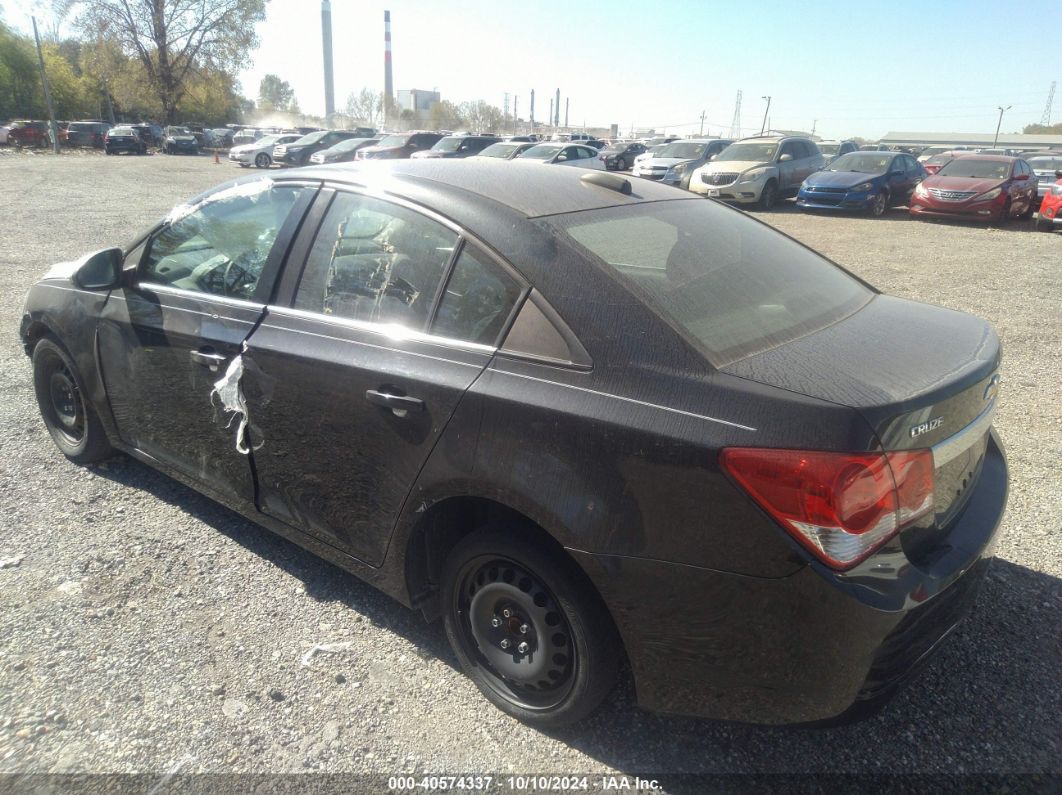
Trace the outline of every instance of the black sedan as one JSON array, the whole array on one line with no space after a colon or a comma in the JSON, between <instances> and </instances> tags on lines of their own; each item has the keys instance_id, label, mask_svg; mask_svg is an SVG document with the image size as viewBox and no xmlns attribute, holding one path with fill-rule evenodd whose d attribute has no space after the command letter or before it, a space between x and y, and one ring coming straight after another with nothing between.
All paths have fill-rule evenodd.
<instances>
[{"instance_id":1,"label":"black sedan","mask_svg":"<svg viewBox=\"0 0 1062 795\"><path fill-rule=\"evenodd\" d=\"M104 137L104 148L107 155L117 154L123 152L140 155L147 154L147 145L134 128L127 126L111 128Z\"/></svg>"},{"instance_id":2,"label":"black sedan","mask_svg":"<svg viewBox=\"0 0 1062 795\"><path fill-rule=\"evenodd\" d=\"M458 660L490 701L518 718L546 728L583 718L609 694L626 659L641 706L748 722L793 723L854 719L881 704L964 616L985 573L1007 495L1007 466L993 424L1002 348L994 329L976 317L881 294L819 255L737 211L669 187L610 174L477 158L316 167L231 183L183 205L129 245L55 267L29 292L20 331L45 424L62 453L82 465L123 450L348 570L431 619L441 616Z\"/></svg>"},{"instance_id":3,"label":"black sedan","mask_svg":"<svg viewBox=\"0 0 1062 795\"><path fill-rule=\"evenodd\" d=\"M283 167L309 165L313 154L330 148L343 141L359 137L356 130L320 130L309 133L289 144L279 144L274 147L272 158L273 162Z\"/></svg>"},{"instance_id":4,"label":"black sedan","mask_svg":"<svg viewBox=\"0 0 1062 795\"><path fill-rule=\"evenodd\" d=\"M624 171L632 167L637 156L646 152L648 147L638 142L631 143L620 143L612 144L600 150L599 158L604 164L606 169Z\"/></svg>"}]
</instances>

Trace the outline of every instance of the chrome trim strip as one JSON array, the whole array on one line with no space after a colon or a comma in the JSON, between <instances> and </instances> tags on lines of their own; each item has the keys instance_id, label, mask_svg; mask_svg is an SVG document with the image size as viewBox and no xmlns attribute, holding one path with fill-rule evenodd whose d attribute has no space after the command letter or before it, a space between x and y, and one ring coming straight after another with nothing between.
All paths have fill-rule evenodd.
<instances>
[{"instance_id":1,"label":"chrome trim strip","mask_svg":"<svg viewBox=\"0 0 1062 795\"><path fill-rule=\"evenodd\" d=\"M264 304L257 303L204 292L184 289L166 285L149 282L138 282L136 287L146 291L186 298L193 300L215 302L230 306L246 308L251 310L260 312L265 308Z\"/></svg>"},{"instance_id":2,"label":"chrome trim strip","mask_svg":"<svg viewBox=\"0 0 1062 795\"><path fill-rule=\"evenodd\" d=\"M388 325L356 320L332 315L326 315L299 309L269 305L269 315L286 316L305 319L330 325L338 325L379 335L394 340L413 341L448 348L453 348L492 355L498 350L494 346L448 338L408 329L392 324Z\"/></svg>"},{"instance_id":3,"label":"chrome trim strip","mask_svg":"<svg viewBox=\"0 0 1062 795\"><path fill-rule=\"evenodd\" d=\"M344 337L340 337L299 329L292 328L288 326L278 326L263 322L260 327L288 333L303 334L350 344L364 346L392 352L399 354L433 360L470 368L478 370L482 370L486 365L482 363L478 364L449 359L428 354L369 343Z\"/></svg>"},{"instance_id":4,"label":"chrome trim strip","mask_svg":"<svg viewBox=\"0 0 1062 795\"><path fill-rule=\"evenodd\" d=\"M613 399L645 407L652 408L681 415L724 425L746 431L757 432L755 428L737 423L670 407L582 387L535 377L504 370L495 369L493 372L534 381L554 386L562 387L582 392Z\"/></svg>"},{"instance_id":5,"label":"chrome trim strip","mask_svg":"<svg viewBox=\"0 0 1062 795\"><path fill-rule=\"evenodd\" d=\"M983 410L981 414L961 430L930 448L934 459L934 468L940 468L956 458L978 442L991 427L998 400L993 399L987 408Z\"/></svg>"}]
</instances>

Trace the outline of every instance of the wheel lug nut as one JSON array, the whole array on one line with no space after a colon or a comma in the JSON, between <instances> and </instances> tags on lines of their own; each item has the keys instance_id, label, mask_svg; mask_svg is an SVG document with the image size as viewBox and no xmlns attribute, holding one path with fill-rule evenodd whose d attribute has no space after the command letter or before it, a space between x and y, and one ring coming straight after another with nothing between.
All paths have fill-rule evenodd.
<instances>
[{"instance_id":1,"label":"wheel lug nut","mask_svg":"<svg viewBox=\"0 0 1062 795\"><path fill-rule=\"evenodd\" d=\"M525 624L520 625L519 630L520 634L527 634L529 630L529 625Z\"/></svg>"},{"instance_id":2,"label":"wheel lug nut","mask_svg":"<svg viewBox=\"0 0 1062 795\"><path fill-rule=\"evenodd\" d=\"M529 646L527 642L522 642L517 646L517 651L522 654L526 654L529 650Z\"/></svg>"},{"instance_id":3,"label":"wheel lug nut","mask_svg":"<svg viewBox=\"0 0 1062 795\"><path fill-rule=\"evenodd\" d=\"M513 615L510 609L507 608L502 610L502 616L505 618L509 618Z\"/></svg>"},{"instance_id":4,"label":"wheel lug nut","mask_svg":"<svg viewBox=\"0 0 1062 795\"><path fill-rule=\"evenodd\" d=\"M496 628L501 626L503 620L497 616L491 617L491 625Z\"/></svg>"},{"instance_id":5,"label":"wheel lug nut","mask_svg":"<svg viewBox=\"0 0 1062 795\"><path fill-rule=\"evenodd\" d=\"M506 650L510 648L512 642L508 639L501 639L500 644L501 648Z\"/></svg>"}]
</instances>

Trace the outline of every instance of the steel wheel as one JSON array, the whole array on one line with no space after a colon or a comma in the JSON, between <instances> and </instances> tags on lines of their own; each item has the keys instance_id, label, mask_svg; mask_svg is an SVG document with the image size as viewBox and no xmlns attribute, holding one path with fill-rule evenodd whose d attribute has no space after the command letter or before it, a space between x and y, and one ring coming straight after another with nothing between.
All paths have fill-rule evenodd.
<instances>
[{"instance_id":1,"label":"steel wheel","mask_svg":"<svg viewBox=\"0 0 1062 795\"><path fill-rule=\"evenodd\" d=\"M77 463L90 463L104 459L114 453L101 423L91 405L86 401L80 377L66 352L51 339L45 338L36 343L33 353L34 388L42 418L53 440L62 453Z\"/></svg>"},{"instance_id":2,"label":"steel wheel","mask_svg":"<svg viewBox=\"0 0 1062 795\"><path fill-rule=\"evenodd\" d=\"M84 403L77 383L66 364L61 362L52 370L48 385L51 411L58 430L73 447L81 443L85 434L85 414Z\"/></svg>"},{"instance_id":3,"label":"steel wheel","mask_svg":"<svg viewBox=\"0 0 1062 795\"><path fill-rule=\"evenodd\" d=\"M265 153L259 153L255 159L255 166L258 168L268 168L271 163L271 159L269 155Z\"/></svg>"},{"instance_id":4,"label":"steel wheel","mask_svg":"<svg viewBox=\"0 0 1062 795\"><path fill-rule=\"evenodd\" d=\"M876 197L870 208L870 211L873 216L878 217L882 216L886 211L888 203L888 196L884 191L880 191Z\"/></svg>"},{"instance_id":5,"label":"steel wheel","mask_svg":"<svg viewBox=\"0 0 1062 795\"><path fill-rule=\"evenodd\" d=\"M500 696L518 706L529 709L547 709L560 703L571 690L576 661L571 642L571 630L555 598L535 575L511 559L481 556L467 562L459 576L460 588L453 594L457 602L454 607L460 617L463 637L468 649L488 673L486 683Z\"/></svg>"},{"instance_id":6,"label":"steel wheel","mask_svg":"<svg viewBox=\"0 0 1062 795\"><path fill-rule=\"evenodd\" d=\"M441 577L442 608L447 635L464 671L494 705L523 721L541 728L554 728L580 720L596 708L609 693L617 680L622 648L609 613L581 570L548 540L517 526L497 530L485 529L464 537L448 555Z\"/></svg>"}]
</instances>

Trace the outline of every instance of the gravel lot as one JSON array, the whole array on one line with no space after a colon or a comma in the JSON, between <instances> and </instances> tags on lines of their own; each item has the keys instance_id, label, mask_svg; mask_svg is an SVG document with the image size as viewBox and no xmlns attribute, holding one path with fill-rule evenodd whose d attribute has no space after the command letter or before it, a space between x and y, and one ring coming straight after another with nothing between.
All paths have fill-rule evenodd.
<instances>
[{"instance_id":1,"label":"gravel lot","mask_svg":"<svg viewBox=\"0 0 1062 795\"><path fill-rule=\"evenodd\" d=\"M34 155L0 150L4 208L0 221L0 584L0 773L134 772L161 776L179 764L183 772L379 772L654 774L669 792L682 789L677 773L1062 773L1062 336L1062 235L1035 233L1029 221L1002 229L909 221L903 209L883 219L807 216L788 208L761 217L893 294L972 312L994 323L1005 343L1005 386L997 425L1007 446L1011 469L1011 496L995 566L973 614L930 665L882 714L860 725L829 730L763 729L649 715L637 709L625 689L584 726L551 736L531 730L494 710L459 672L440 629L356 580L139 463L122 458L93 468L71 466L53 446L36 411L28 362L15 338L24 294L50 263L125 241L180 200L237 174L236 167L207 158ZM305 658L315 644L349 644Z\"/></svg>"}]
</instances>

